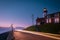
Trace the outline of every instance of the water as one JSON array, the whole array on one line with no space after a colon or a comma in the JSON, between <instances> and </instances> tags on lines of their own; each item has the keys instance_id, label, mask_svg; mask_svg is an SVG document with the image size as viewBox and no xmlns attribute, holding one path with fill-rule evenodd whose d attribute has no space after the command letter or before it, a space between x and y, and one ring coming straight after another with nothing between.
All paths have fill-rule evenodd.
<instances>
[{"instance_id":1,"label":"water","mask_svg":"<svg viewBox=\"0 0 60 40\"><path fill-rule=\"evenodd\" d=\"M13 30L12 29L11 27L0 27L0 34ZM16 27L15 29L14 27L14 31L16 29L23 30L25 28L21 27Z\"/></svg>"},{"instance_id":2,"label":"water","mask_svg":"<svg viewBox=\"0 0 60 40\"><path fill-rule=\"evenodd\" d=\"M9 27L10 28L6 27L1 27L0 30L0 34L10 31L11 31L11 28Z\"/></svg>"}]
</instances>

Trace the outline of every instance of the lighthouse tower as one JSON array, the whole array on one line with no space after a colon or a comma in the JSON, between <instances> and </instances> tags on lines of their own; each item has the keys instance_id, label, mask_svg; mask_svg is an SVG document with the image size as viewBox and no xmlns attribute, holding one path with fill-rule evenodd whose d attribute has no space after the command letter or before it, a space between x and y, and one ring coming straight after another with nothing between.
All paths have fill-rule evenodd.
<instances>
[{"instance_id":1,"label":"lighthouse tower","mask_svg":"<svg viewBox=\"0 0 60 40\"><path fill-rule=\"evenodd\" d=\"M43 16L45 20L45 23L48 23L46 22L47 16L47 12L48 12L46 8L44 8L43 11Z\"/></svg>"},{"instance_id":2,"label":"lighthouse tower","mask_svg":"<svg viewBox=\"0 0 60 40\"><path fill-rule=\"evenodd\" d=\"M47 9L45 7L43 10L43 17L45 18L47 14Z\"/></svg>"}]
</instances>

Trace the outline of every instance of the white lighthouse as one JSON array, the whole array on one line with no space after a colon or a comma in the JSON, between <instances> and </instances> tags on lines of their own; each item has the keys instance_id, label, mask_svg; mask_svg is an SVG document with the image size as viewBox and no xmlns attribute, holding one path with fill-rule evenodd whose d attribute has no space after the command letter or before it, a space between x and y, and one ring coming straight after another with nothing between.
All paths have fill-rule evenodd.
<instances>
[{"instance_id":1,"label":"white lighthouse","mask_svg":"<svg viewBox=\"0 0 60 40\"><path fill-rule=\"evenodd\" d=\"M43 15L45 23L48 23L47 12L48 12L46 8L44 8L43 11Z\"/></svg>"},{"instance_id":2,"label":"white lighthouse","mask_svg":"<svg viewBox=\"0 0 60 40\"><path fill-rule=\"evenodd\" d=\"M43 17L46 17L47 15L47 9L45 7L43 10Z\"/></svg>"}]
</instances>

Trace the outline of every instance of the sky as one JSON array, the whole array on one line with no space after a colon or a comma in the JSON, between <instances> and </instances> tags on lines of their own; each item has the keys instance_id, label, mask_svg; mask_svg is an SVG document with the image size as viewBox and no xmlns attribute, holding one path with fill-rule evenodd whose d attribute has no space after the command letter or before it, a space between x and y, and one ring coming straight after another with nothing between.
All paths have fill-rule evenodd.
<instances>
[{"instance_id":1,"label":"sky","mask_svg":"<svg viewBox=\"0 0 60 40\"><path fill-rule=\"evenodd\" d=\"M15 27L19 26L22 27L27 27L32 25L32 14L34 14L34 23L35 25L35 21L37 17L43 17L43 9L46 8L47 8L48 12L48 14L53 13L59 11L60 11L60 0L0 0L0 26L8 27L12 24L14 24Z\"/></svg>"}]
</instances>

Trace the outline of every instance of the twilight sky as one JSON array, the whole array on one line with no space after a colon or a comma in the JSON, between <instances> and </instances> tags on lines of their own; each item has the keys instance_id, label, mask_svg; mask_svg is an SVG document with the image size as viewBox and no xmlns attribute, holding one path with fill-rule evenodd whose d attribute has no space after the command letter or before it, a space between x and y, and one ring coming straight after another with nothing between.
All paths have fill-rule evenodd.
<instances>
[{"instance_id":1,"label":"twilight sky","mask_svg":"<svg viewBox=\"0 0 60 40\"><path fill-rule=\"evenodd\" d=\"M14 24L14 26L26 27L32 25L32 17L31 19L32 15L33 13L34 15L34 22L35 24L35 19L38 17L43 17L43 8L47 8L48 12L48 13L52 13L55 12L60 11L60 0L0 0L0 26L2 26L7 27L11 25L9 24Z\"/></svg>"}]
</instances>

